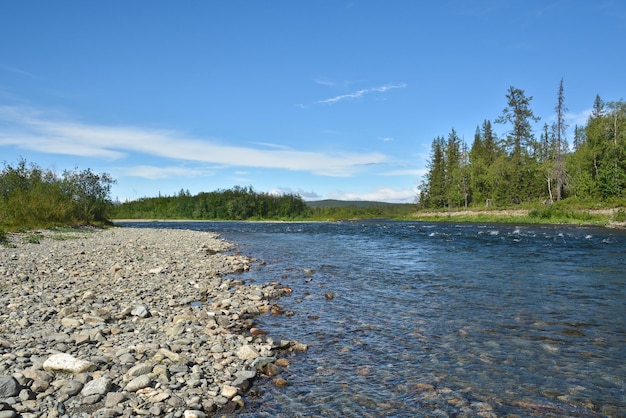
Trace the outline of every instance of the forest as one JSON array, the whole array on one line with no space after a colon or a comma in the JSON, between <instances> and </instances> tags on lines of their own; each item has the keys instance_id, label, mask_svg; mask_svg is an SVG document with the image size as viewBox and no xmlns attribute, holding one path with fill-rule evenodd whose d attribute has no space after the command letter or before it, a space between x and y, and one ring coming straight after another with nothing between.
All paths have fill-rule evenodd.
<instances>
[{"instance_id":1,"label":"forest","mask_svg":"<svg viewBox=\"0 0 626 418\"><path fill-rule=\"evenodd\" d=\"M597 95L591 113L585 126L574 126L571 147L566 137L567 125L565 119L567 111L564 96L563 80L560 81L555 102L555 118L551 124L545 123L537 136L531 125L540 120L531 109L532 96L527 96L523 90L511 86L506 94L507 104L502 113L493 123L507 126L507 133L501 138L496 137L491 120L485 120L477 127L471 148L462 141L454 129L445 137L437 137L432 142L426 174L421 184L417 205L423 209L447 209L477 207L496 207L503 208L538 202L546 204L566 200L572 204L591 207L600 202L607 204L622 204L626 194L626 105L625 101L605 102Z\"/></svg>"},{"instance_id":2,"label":"forest","mask_svg":"<svg viewBox=\"0 0 626 418\"><path fill-rule=\"evenodd\" d=\"M189 192L183 189L176 196L164 196L145 198L114 205L111 209L111 218L122 219L177 219L220 220L251 220L274 219L295 219L305 217L308 212L306 204L300 196L292 194L277 195L256 192L252 187L244 187L236 186L231 189L200 193L192 196Z\"/></svg>"}]
</instances>

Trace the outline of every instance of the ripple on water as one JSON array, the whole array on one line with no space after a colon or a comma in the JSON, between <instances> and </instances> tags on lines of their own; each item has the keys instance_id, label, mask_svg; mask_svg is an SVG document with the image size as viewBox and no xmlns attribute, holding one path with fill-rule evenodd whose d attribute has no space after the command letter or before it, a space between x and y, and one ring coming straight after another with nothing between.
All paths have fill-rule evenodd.
<instances>
[{"instance_id":1,"label":"ripple on water","mask_svg":"<svg viewBox=\"0 0 626 418\"><path fill-rule=\"evenodd\" d=\"M509 227L501 225L456 225L377 221L334 224L265 225L209 224L206 229L220 229L225 238L238 243L247 255L273 261L246 274L258 281L281 281L294 292L280 301L282 308L295 313L290 318L259 317L259 325L276 339L294 339L309 344L309 351L289 359L289 365L281 375L289 384L281 389L262 378L255 387L258 397L248 396L243 416L504 416L618 416L626 407L622 384L626 379L626 309L625 262L626 235L618 231L562 227ZM301 273L305 267L315 272L311 276ZM332 292L333 299L323 297Z\"/></svg>"}]
</instances>

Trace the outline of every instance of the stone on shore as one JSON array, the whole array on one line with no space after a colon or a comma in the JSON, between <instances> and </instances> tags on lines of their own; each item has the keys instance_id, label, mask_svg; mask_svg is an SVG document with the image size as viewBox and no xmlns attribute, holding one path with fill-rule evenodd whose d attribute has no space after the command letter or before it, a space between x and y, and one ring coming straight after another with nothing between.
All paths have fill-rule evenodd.
<instances>
[{"instance_id":1,"label":"stone on shore","mask_svg":"<svg viewBox=\"0 0 626 418\"><path fill-rule=\"evenodd\" d=\"M0 379L0 398L7 398L15 396L19 394L20 390L20 385L14 377L10 376L2 376Z\"/></svg>"},{"instance_id":2,"label":"stone on shore","mask_svg":"<svg viewBox=\"0 0 626 418\"><path fill-rule=\"evenodd\" d=\"M204 417L230 413L244 406L244 394L258 374L266 378L262 371L279 372L278 365L263 368L276 360L274 350L294 350L293 341L278 345L263 331L253 330L254 316L271 310L277 299L285 294L283 285L277 282L263 284L238 278L233 274L250 270L252 259L229 253L234 247L210 232L141 228L112 228L104 230L78 230L62 233L63 239L53 239L60 232L42 231L38 245L30 244L18 234L9 234L12 248L0 247L0 276L2 284L0 319L0 417L112 417L123 416Z\"/></svg>"},{"instance_id":3,"label":"stone on shore","mask_svg":"<svg viewBox=\"0 0 626 418\"><path fill-rule=\"evenodd\" d=\"M260 354L254 348L249 345L243 345L236 350L236 353L237 357L243 360L253 360L260 356Z\"/></svg>"},{"instance_id":4,"label":"stone on shore","mask_svg":"<svg viewBox=\"0 0 626 418\"><path fill-rule=\"evenodd\" d=\"M77 374L92 370L95 370L95 365L85 360L80 360L69 354L63 353L59 353L51 356L43 363L44 370L55 372L64 372Z\"/></svg>"},{"instance_id":5,"label":"stone on shore","mask_svg":"<svg viewBox=\"0 0 626 418\"><path fill-rule=\"evenodd\" d=\"M97 395L104 395L110 391L112 383L111 379L105 377L101 377L90 381L85 384L80 394L84 396Z\"/></svg>"}]
</instances>

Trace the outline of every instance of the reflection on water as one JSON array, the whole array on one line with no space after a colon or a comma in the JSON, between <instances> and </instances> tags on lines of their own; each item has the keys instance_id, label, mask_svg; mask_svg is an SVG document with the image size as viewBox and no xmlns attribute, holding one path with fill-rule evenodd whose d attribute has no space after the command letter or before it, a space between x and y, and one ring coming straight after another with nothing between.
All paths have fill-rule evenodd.
<instances>
[{"instance_id":1,"label":"reflection on water","mask_svg":"<svg viewBox=\"0 0 626 418\"><path fill-rule=\"evenodd\" d=\"M276 339L295 339L309 344L309 352L293 357L283 376L290 384L276 389L269 380L259 380L239 416L500 416L513 413L522 416L620 416L626 409L625 379L626 375L626 236L623 231L569 227L431 224L416 222L366 221L335 223L158 223L162 227L179 227L217 231L225 238L238 244L241 252L268 261L244 276L245 280L267 281L279 280L293 289L293 294L278 301L287 310L295 312L292 317L262 316L256 322Z\"/></svg>"}]
</instances>

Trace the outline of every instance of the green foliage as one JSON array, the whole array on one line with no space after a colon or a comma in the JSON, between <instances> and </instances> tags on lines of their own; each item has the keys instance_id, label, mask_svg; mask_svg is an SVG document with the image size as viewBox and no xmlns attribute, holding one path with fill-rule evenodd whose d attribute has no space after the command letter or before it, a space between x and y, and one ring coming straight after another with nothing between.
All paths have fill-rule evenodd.
<instances>
[{"instance_id":1,"label":"green foliage","mask_svg":"<svg viewBox=\"0 0 626 418\"><path fill-rule=\"evenodd\" d=\"M119 219L186 219L209 220L250 220L273 219L298 219L306 216L308 212L307 206L299 195L287 194L278 196L267 193L256 193L252 187L244 187L236 186L231 189L200 193L192 197L189 192L182 191L176 196L163 196L148 198L144 198L115 205L111 211L112 217Z\"/></svg>"},{"instance_id":2,"label":"green foliage","mask_svg":"<svg viewBox=\"0 0 626 418\"><path fill-rule=\"evenodd\" d=\"M28 235L27 242L31 244L40 244L44 237L42 235L38 235L38 234L33 233Z\"/></svg>"},{"instance_id":3,"label":"green foliage","mask_svg":"<svg viewBox=\"0 0 626 418\"><path fill-rule=\"evenodd\" d=\"M396 204L376 202L350 202L330 200L305 203L299 195L286 194L280 196L255 192L252 187L235 187L231 189L198 194L194 196L183 190L176 196L163 196L152 198L145 198L115 205L112 211L112 217L116 219L182 219L205 220L318 220L364 218L403 218L415 211L415 204Z\"/></svg>"},{"instance_id":4,"label":"green foliage","mask_svg":"<svg viewBox=\"0 0 626 418\"><path fill-rule=\"evenodd\" d=\"M575 222L590 222L594 217L586 210L578 211L556 206L557 205L549 205L541 209L532 209L528 215L530 218L546 220L557 223L561 222L566 223Z\"/></svg>"},{"instance_id":5,"label":"green foliage","mask_svg":"<svg viewBox=\"0 0 626 418\"><path fill-rule=\"evenodd\" d=\"M616 222L626 222L626 210L623 208L619 208L613 215L613 220Z\"/></svg>"},{"instance_id":6,"label":"green foliage","mask_svg":"<svg viewBox=\"0 0 626 418\"><path fill-rule=\"evenodd\" d=\"M433 140L427 172L420 187L419 207L426 209L453 209L468 206L508 207L524 205L534 202L550 203L572 198L587 202L619 202L626 198L626 103L622 101L604 103L598 96L595 100L592 113L585 127L575 127L574 152L568 148L565 133L564 115L567 109L564 104L563 81L559 87L556 107L557 121L550 126L544 125L539 141L536 140L530 123L538 120L530 108L531 97L526 97L524 91L511 87L506 94L507 106L496 122L507 124L510 128L503 139L498 139L492 131L490 122L486 121L477 130L469 154L463 151L466 145L458 140L453 129L447 141L441 136ZM548 209L543 208L533 211L534 219L543 219L547 216L559 216L568 217L568 213L550 213Z\"/></svg>"},{"instance_id":7,"label":"green foliage","mask_svg":"<svg viewBox=\"0 0 626 418\"><path fill-rule=\"evenodd\" d=\"M310 213L309 218L316 220L333 220L363 218L404 218L415 212L415 204L399 204L375 202L352 201L350 202L328 200L330 201L308 202L307 204L310 209Z\"/></svg>"},{"instance_id":8,"label":"green foliage","mask_svg":"<svg viewBox=\"0 0 626 418\"><path fill-rule=\"evenodd\" d=\"M108 197L113 180L106 174L96 175L89 170L64 172L62 177L57 176L54 172L42 169L34 163L29 165L22 159L14 164L5 163L0 175L0 227L10 230L26 228L48 227L58 225L105 223L110 202Z\"/></svg>"}]
</instances>

